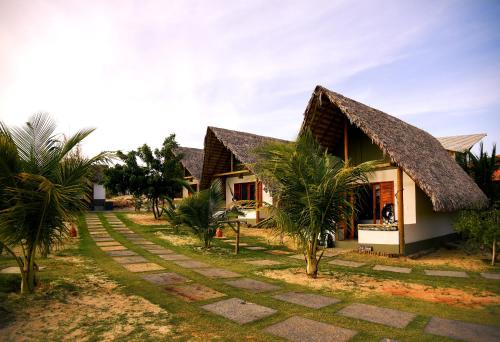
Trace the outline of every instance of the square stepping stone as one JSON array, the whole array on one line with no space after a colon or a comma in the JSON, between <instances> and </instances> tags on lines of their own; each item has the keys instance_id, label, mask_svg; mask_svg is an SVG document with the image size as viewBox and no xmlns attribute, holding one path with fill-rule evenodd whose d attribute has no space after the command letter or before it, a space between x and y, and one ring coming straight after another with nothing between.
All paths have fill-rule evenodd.
<instances>
[{"instance_id":1,"label":"square stepping stone","mask_svg":"<svg viewBox=\"0 0 500 342\"><path fill-rule=\"evenodd\" d=\"M450 320L432 317L424 331L427 333L451 338L460 340L476 342L493 342L500 341L500 328L497 327L468 323L460 321Z\"/></svg>"},{"instance_id":2,"label":"square stepping stone","mask_svg":"<svg viewBox=\"0 0 500 342\"><path fill-rule=\"evenodd\" d=\"M152 254L159 255L165 255L172 254L173 252L173 251L166 249L159 249L155 250L149 250L148 252Z\"/></svg>"},{"instance_id":3,"label":"square stepping stone","mask_svg":"<svg viewBox=\"0 0 500 342\"><path fill-rule=\"evenodd\" d=\"M373 270L380 271L385 271L399 273L411 273L411 268L399 267L390 266L380 265L375 265L373 268Z\"/></svg>"},{"instance_id":4,"label":"square stepping stone","mask_svg":"<svg viewBox=\"0 0 500 342\"><path fill-rule=\"evenodd\" d=\"M157 255L161 258L168 261L181 260L192 260L188 257L183 255L177 254L171 254L173 253L169 254Z\"/></svg>"},{"instance_id":5,"label":"square stepping stone","mask_svg":"<svg viewBox=\"0 0 500 342\"><path fill-rule=\"evenodd\" d=\"M338 314L349 317L354 318L398 328L404 328L417 316L414 314L392 309L384 308L367 304L353 303L337 312Z\"/></svg>"},{"instance_id":6,"label":"square stepping stone","mask_svg":"<svg viewBox=\"0 0 500 342\"><path fill-rule=\"evenodd\" d=\"M260 251L267 250L267 248L259 246L247 246L249 247L245 247L245 249L256 251Z\"/></svg>"},{"instance_id":7,"label":"square stepping stone","mask_svg":"<svg viewBox=\"0 0 500 342\"><path fill-rule=\"evenodd\" d=\"M107 254L113 257L120 256L130 256L139 255L135 252L130 250L119 250L117 251L107 251Z\"/></svg>"},{"instance_id":8,"label":"square stepping stone","mask_svg":"<svg viewBox=\"0 0 500 342\"><path fill-rule=\"evenodd\" d=\"M222 316L235 322L241 324L252 322L269 316L275 314L277 311L273 309L252 303L243 301L242 299L234 298L225 300L202 306L202 308L215 314Z\"/></svg>"},{"instance_id":9,"label":"square stepping stone","mask_svg":"<svg viewBox=\"0 0 500 342\"><path fill-rule=\"evenodd\" d=\"M183 276L173 272L167 272L165 273L158 273L142 275L142 278L147 281L156 285L171 285L185 283L191 280Z\"/></svg>"},{"instance_id":10,"label":"square stepping stone","mask_svg":"<svg viewBox=\"0 0 500 342\"><path fill-rule=\"evenodd\" d=\"M257 293L270 291L274 291L280 289L280 287L275 285L260 281L248 278L244 278L225 282L227 284L231 286L251 291L252 292Z\"/></svg>"},{"instance_id":11,"label":"square stepping stone","mask_svg":"<svg viewBox=\"0 0 500 342\"><path fill-rule=\"evenodd\" d=\"M347 267L352 267L357 268L362 266L366 264L364 263L359 262L344 260L339 259L336 259L329 261L328 264Z\"/></svg>"},{"instance_id":12,"label":"square stepping stone","mask_svg":"<svg viewBox=\"0 0 500 342\"><path fill-rule=\"evenodd\" d=\"M116 241L113 238L109 237L94 237L93 240L97 242L103 242L112 241Z\"/></svg>"},{"instance_id":13,"label":"square stepping stone","mask_svg":"<svg viewBox=\"0 0 500 342\"><path fill-rule=\"evenodd\" d=\"M135 239L130 238L132 239L128 239L133 242L137 245L139 246L143 246L154 245L154 242L149 241L144 239Z\"/></svg>"},{"instance_id":14,"label":"square stepping stone","mask_svg":"<svg viewBox=\"0 0 500 342\"><path fill-rule=\"evenodd\" d=\"M264 329L264 331L275 336L281 337L287 340L299 342L306 341L330 341L343 342L348 341L356 335L357 331L339 327L329 324L312 320L297 316L293 316L284 321L270 326Z\"/></svg>"},{"instance_id":15,"label":"square stepping stone","mask_svg":"<svg viewBox=\"0 0 500 342\"><path fill-rule=\"evenodd\" d=\"M481 273L480 275L485 278L488 279L496 280L500 280L500 273Z\"/></svg>"},{"instance_id":16,"label":"square stepping stone","mask_svg":"<svg viewBox=\"0 0 500 342\"><path fill-rule=\"evenodd\" d=\"M211 265L201 262L193 260L178 260L173 262L179 266L186 268L206 268L211 267Z\"/></svg>"},{"instance_id":17,"label":"square stepping stone","mask_svg":"<svg viewBox=\"0 0 500 342\"><path fill-rule=\"evenodd\" d=\"M114 257L113 259L119 263L122 264L141 263L149 261L145 258L141 256L137 255L138 256L132 256Z\"/></svg>"},{"instance_id":18,"label":"square stepping stone","mask_svg":"<svg viewBox=\"0 0 500 342\"><path fill-rule=\"evenodd\" d=\"M193 269L193 271L210 278L232 278L241 277L241 274L227 270L219 268L202 268L200 269Z\"/></svg>"},{"instance_id":19,"label":"square stepping stone","mask_svg":"<svg viewBox=\"0 0 500 342\"><path fill-rule=\"evenodd\" d=\"M241 243L240 241L239 246L242 247L249 246L248 243ZM236 243L230 243L230 245L236 246Z\"/></svg>"},{"instance_id":20,"label":"square stepping stone","mask_svg":"<svg viewBox=\"0 0 500 342\"><path fill-rule=\"evenodd\" d=\"M289 292L287 293L281 294L273 296L273 298L287 302L315 309L317 309L333 304L340 302L340 300L335 298L313 294L296 292Z\"/></svg>"},{"instance_id":21,"label":"square stepping stone","mask_svg":"<svg viewBox=\"0 0 500 342\"><path fill-rule=\"evenodd\" d=\"M165 249L165 247L159 245L153 244L151 245L147 245L143 246L144 249L149 250L154 250Z\"/></svg>"},{"instance_id":22,"label":"square stepping stone","mask_svg":"<svg viewBox=\"0 0 500 342\"><path fill-rule=\"evenodd\" d=\"M280 265L284 263L282 263L277 261L264 259L262 260L257 260L247 261L243 262L245 263L257 266L267 266Z\"/></svg>"},{"instance_id":23,"label":"square stepping stone","mask_svg":"<svg viewBox=\"0 0 500 342\"><path fill-rule=\"evenodd\" d=\"M124 264L123 267L132 272L146 272L151 271L162 270L165 268L155 263L134 263L132 264Z\"/></svg>"},{"instance_id":24,"label":"square stepping stone","mask_svg":"<svg viewBox=\"0 0 500 342\"><path fill-rule=\"evenodd\" d=\"M467 278L468 276L466 272L460 271L452 271L434 270L424 270L424 271L426 275L435 276L452 277Z\"/></svg>"},{"instance_id":25,"label":"square stepping stone","mask_svg":"<svg viewBox=\"0 0 500 342\"><path fill-rule=\"evenodd\" d=\"M225 294L214 290L206 286L199 284L189 284L185 285L181 285L167 286L166 291L175 295L186 301L190 302L197 301L202 301L210 299L219 298L225 296Z\"/></svg>"},{"instance_id":26,"label":"square stepping stone","mask_svg":"<svg viewBox=\"0 0 500 342\"><path fill-rule=\"evenodd\" d=\"M120 245L115 245L117 246L105 246L100 248L104 251L115 251L126 250L128 249L124 246Z\"/></svg>"},{"instance_id":27,"label":"square stepping stone","mask_svg":"<svg viewBox=\"0 0 500 342\"><path fill-rule=\"evenodd\" d=\"M5 274L20 274L20 268L17 266L10 266L12 267L7 267L1 270L0 269L0 273Z\"/></svg>"},{"instance_id":28,"label":"square stepping stone","mask_svg":"<svg viewBox=\"0 0 500 342\"><path fill-rule=\"evenodd\" d=\"M119 242L115 241L107 241L105 242L96 242L96 245L100 247L109 246L120 246L121 244Z\"/></svg>"},{"instance_id":29,"label":"square stepping stone","mask_svg":"<svg viewBox=\"0 0 500 342\"><path fill-rule=\"evenodd\" d=\"M288 255L293 254L292 252L281 250L269 250L265 252L268 253L275 255Z\"/></svg>"},{"instance_id":30,"label":"square stepping stone","mask_svg":"<svg viewBox=\"0 0 500 342\"><path fill-rule=\"evenodd\" d=\"M95 230L89 230L89 233L92 235L104 234L102 233L106 234L108 233L107 230L103 229L97 229Z\"/></svg>"}]
</instances>

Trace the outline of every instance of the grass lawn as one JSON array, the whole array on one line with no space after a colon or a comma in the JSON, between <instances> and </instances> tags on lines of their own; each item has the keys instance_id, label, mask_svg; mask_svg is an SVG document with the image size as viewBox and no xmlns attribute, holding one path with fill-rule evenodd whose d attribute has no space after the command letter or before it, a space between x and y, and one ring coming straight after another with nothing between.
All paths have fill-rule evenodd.
<instances>
[{"instance_id":1,"label":"grass lawn","mask_svg":"<svg viewBox=\"0 0 500 342\"><path fill-rule=\"evenodd\" d=\"M457 269L452 264L420 263L350 253L337 257L347 260L361 260L369 264L356 268L328 265L328 257L321 262L319 279L311 280L303 276L303 261L286 256L240 248L240 255L234 255L232 246L222 240L214 240L212 249L205 252L185 229L175 236L165 225L140 225L128 219L126 213L115 213L127 226L147 239L198 261L239 273L243 276L279 286L281 290L267 293L255 293L235 288L224 283L227 279L212 279L163 259L138 247L110 227L103 214L98 214L106 229L120 243L151 261L165 267L166 272L174 272L223 293L226 297L199 302L186 302L141 278L139 274L129 272L98 247L89 235L84 218L80 221L80 240L40 263L47 268L39 274L43 285L36 294L23 298L14 293L18 287L19 275L0 275L0 328L0 335L16 337L15 332L29 334L35 339L55 340L70 336L95 340L156 340L160 338L183 341L200 340L226 341L255 340L277 341L281 339L263 332L264 328L293 316L299 316L359 331L352 341L377 341L385 337L406 341L446 341L446 338L422 333L424 328L432 316L500 327L500 281L483 279L476 271L499 272L486 264L474 266L469 278L430 277L424 274L424 269ZM200 306L233 297L238 298L277 310L276 314L255 322L241 325L206 311ZM417 317L406 328L401 329L342 316L335 313L352 303L363 303L415 313ZM316 310L274 299L274 294L290 291L314 293L338 298L341 302ZM287 249L282 246L268 246L269 239L245 235L244 227L241 242L270 249ZM374 264L413 267L410 275L372 270ZM282 264L272 266L253 266L243 261L263 259L277 261ZM0 259L0 269L14 264L13 260L2 255ZM71 317L69 323L55 313L59 310ZM90 301L88 297L96 297L107 305ZM45 308L51 308L46 315L39 314ZM59 329L46 328L51 324Z\"/></svg>"}]
</instances>

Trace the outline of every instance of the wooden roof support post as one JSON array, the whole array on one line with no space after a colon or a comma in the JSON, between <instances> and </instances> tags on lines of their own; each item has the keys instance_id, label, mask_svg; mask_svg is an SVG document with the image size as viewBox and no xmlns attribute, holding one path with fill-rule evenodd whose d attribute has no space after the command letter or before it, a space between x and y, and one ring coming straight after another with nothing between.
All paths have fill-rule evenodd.
<instances>
[{"instance_id":1,"label":"wooden roof support post","mask_svg":"<svg viewBox=\"0 0 500 342\"><path fill-rule=\"evenodd\" d=\"M261 194L259 190L261 182L257 179L255 183L255 196L254 194L255 199L255 203L256 203L255 207L256 213L256 223L257 225L260 221L260 212L259 207L260 209L260 205L261 197L260 199Z\"/></svg>"},{"instance_id":2,"label":"wooden roof support post","mask_svg":"<svg viewBox=\"0 0 500 342\"><path fill-rule=\"evenodd\" d=\"M347 119L347 117L344 121L343 139L344 141L343 146L344 144L344 160L346 164L348 163L349 159L349 155L348 144L349 140L348 135L348 129L349 123ZM348 230L346 225L344 228L344 239L349 239L354 238L354 210L351 215L349 225L350 225L350 229ZM352 206L354 206L354 198L352 194L349 194L349 200Z\"/></svg>"},{"instance_id":3,"label":"wooden roof support post","mask_svg":"<svg viewBox=\"0 0 500 342\"><path fill-rule=\"evenodd\" d=\"M398 222L399 240L399 252L400 256L405 255L405 246L404 223L404 207L403 184L403 171L400 166L397 171L397 218Z\"/></svg>"}]
</instances>

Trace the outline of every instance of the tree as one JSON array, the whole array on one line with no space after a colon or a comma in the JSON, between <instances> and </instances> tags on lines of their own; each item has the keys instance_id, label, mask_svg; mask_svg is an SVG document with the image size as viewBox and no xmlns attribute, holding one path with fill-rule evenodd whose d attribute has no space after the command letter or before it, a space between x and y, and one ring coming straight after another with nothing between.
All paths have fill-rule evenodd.
<instances>
[{"instance_id":1,"label":"tree","mask_svg":"<svg viewBox=\"0 0 500 342\"><path fill-rule=\"evenodd\" d=\"M170 210L168 216L171 222L177 225L181 223L191 228L194 234L198 236L203 243L205 248L209 248L212 240L215 235L217 228L223 228L224 224L230 219L238 216L241 212L236 208L225 210L225 203L222 191L222 182L218 179L213 182L209 188L193 194L192 196L185 198L180 202L175 211Z\"/></svg>"},{"instance_id":2,"label":"tree","mask_svg":"<svg viewBox=\"0 0 500 342\"><path fill-rule=\"evenodd\" d=\"M469 175L490 200L492 205L498 200L499 192L499 183L493 181L493 175L499 168L499 164L496 155L496 146L494 143L490 156L484 149L482 141L480 145L479 155L475 155L473 152L469 151L457 154L456 159L458 163Z\"/></svg>"},{"instance_id":3,"label":"tree","mask_svg":"<svg viewBox=\"0 0 500 342\"><path fill-rule=\"evenodd\" d=\"M464 234L465 238L482 246L491 247L491 265L494 266L496 261L498 248L498 241L500 237L500 210L497 208L490 208L486 210L464 210L459 213L457 218L454 223L454 227L456 231Z\"/></svg>"},{"instance_id":4,"label":"tree","mask_svg":"<svg viewBox=\"0 0 500 342\"><path fill-rule=\"evenodd\" d=\"M257 171L270 186L276 200L274 204L269 207L272 218L279 233L287 235L295 239L302 250L306 263L306 273L309 277L316 278L323 251L317 256L318 246L318 239L323 240L328 232L332 230L341 223L349 224L351 215L355 212L355 208L349 199L348 194L355 194L367 180L365 175L374 168L375 162L366 162L354 167L338 158L330 155L316 141L311 133L307 131L291 143L269 143L256 150L258 160L255 166Z\"/></svg>"},{"instance_id":5,"label":"tree","mask_svg":"<svg viewBox=\"0 0 500 342\"><path fill-rule=\"evenodd\" d=\"M500 182L494 182L493 177L495 172L499 167L496 155L496 145L493 145L491 155L484 151L482 142L480 148L479 155L476 155L470 151L457 155L457 161L462 168L467 172L489 199L489 208L464 210L459 213L453 225L456 231L462 233L465 238L469 241L491 249L491 264L494 265L497 257L498 243L500 235L500 223L499 218L500 214L499 191Z\"/></svg>"},{"instance_id":6,"label":"tree","mask_svg":"<svg viewBox=\"0 0 500 342\"><path fill-rule=\"evenodd\" d=\"M174 155L173 150L179 146L175 140L175 135L173 134L165 139L161 148L153 151L146 143L135 151L131 151L126 154L119 151L117 155L122 161L124 165L117 165L106 170L106 187L117 193L125 194L128 193L133 194L137 198L144 196L148 199L151 204L154 215L156 219L160 218L164 211L164 203L166 199L168 204L183 187L190 189L189 183L183 177L183 169L180 162L182 155Z\"/></svg>"},{"instance_id":7,"label":"tree","mask_svg":"<svg viewBox=\"0 0 500 342\"><path fill-rule=\"evenodd\" d=\"M37 273L38 267L36 261L37 253L49 251L56 245L63 242L68 233L68 223L76 221L78 215L85 211L91 195L90 168L96 163L106 161L109 155L103 152L92 158L75 157L71 153L75 147L91 133L94 129L85 129L62 141L54 134L55 124L47 114L36 114L21 128L9 128L2 123L0 125L0 245L15 258L21 272L21 293L31 293L37 284ZM13 250L18 246L21 251L19 257Z\"/></svg>"}]
</instances>

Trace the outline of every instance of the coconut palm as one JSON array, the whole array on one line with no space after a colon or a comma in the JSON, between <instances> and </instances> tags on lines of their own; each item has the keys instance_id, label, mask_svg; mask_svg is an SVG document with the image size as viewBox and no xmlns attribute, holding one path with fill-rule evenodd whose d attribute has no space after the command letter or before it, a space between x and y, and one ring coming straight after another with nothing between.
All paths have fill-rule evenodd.
<instances>
[{"instance_id":1,"label":"coconut palm","mask_svg":"<svg viewBox=\"0 0 500 342\"><path fill-rule=\"evenodd\" d=\"M375 162L367 162L356 166L352 166L338 158L330 155L318 144L310 132L306 132L291 143L269 143L256 150L258 161L255 166L257 172L271 186L276 202L269 207L272 219L279 233L292 237L297 243L303 252L306 263L306 274L316 279L319 265L323 252L318 253L318 243L325 238L328 233L341 223L349 224L351 216L355 212L355 208L349 199L348 194L353 194L357 192L361 185L367 182L366 174L373 169Z\"/></svg>"},{"instance_id":2,"label":"coconut palm","mask_svg":"<svg viewBox=\"0 0 500 342\"><path fill-rule=\"evenodd\" d=\"M71 154L75 147L94 130L90 129L81 130L71 137L63 139L54 134L55 125L48 115L42 113L33 116L23 127L11 128L0 123L0 245L16 259L22 275L21 293L31 293L37 284L37 273L38 267L36 261L37 253L48 251L63 241L68 232L68 223L76 221L78 215L87 208L91 186L89 179L91 166L107 159L108 155L103 153L89 159ZM17 249L20 255L16 254Z\"/></svg>"},{"instance_id":3,"label":"coconut palm","mask_svg":"<svg viewBox=\"0 0 500 342\"><path fill-rule=\"evenodd\" d=\"M191 228L203 243L205 248L209 247L218 227L222 229L226 222L232 218L237 217L241 212L235 207L229 210L225 209L225 203L222 190L222 182L218 179L211 184L210 188L195 193L191 196L183 199L176 208L175 213L171 210L167 215L170 221L176 224L182 223Z\"/></svg>"}]
</instances>

